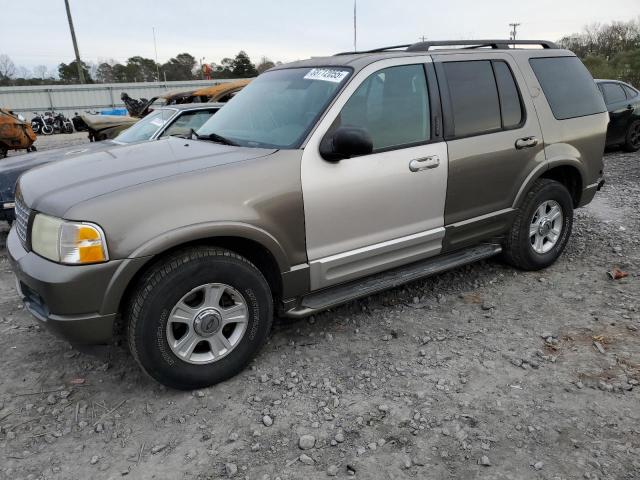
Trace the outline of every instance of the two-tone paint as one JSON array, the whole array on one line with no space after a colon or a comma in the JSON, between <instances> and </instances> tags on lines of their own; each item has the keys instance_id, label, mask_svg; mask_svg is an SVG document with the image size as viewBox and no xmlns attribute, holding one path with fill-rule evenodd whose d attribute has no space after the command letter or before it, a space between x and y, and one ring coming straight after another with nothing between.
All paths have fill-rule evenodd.
<instances>
[{"instance_id":1,"label":"two-tone paint","mask_svg":"<svg viewBox=\"0 0 640 480\"><path fill-rule=\"evenodd\" d=\"M38 301L28 295L33 291L47 309L42 319L70 328L75 342L96 343L109 341L112 324L132 286L150 264L167 252L186 245L204 243L225 246L247 257L266 275L283 314L295 311L304 296L392 268L498 237L510 228L511 220L529 186L540 176L558 179L570 189L576 207L591 201L602 176L602 158L608 114L604 113L559 122L555 120L527 60L534 56L568 56L572 53L561 50L476 51L465 53L459 51L398 52L346 55L297 62L277 68L342 66L353 70L349 80L327 108L299 149L284 150L232 147L176 138L100 152L29 172L19 182L25 205L34 211L69 219L95 222L105 231L111 260L103 265L60 266L41 258L20 243L14 229L9 235L7 247L27 304ZM389 66L421 64L425 69L430 95L432 135L428 143L327 163L319 154L319 145L349 97L368 76ZM519 128L467 138L448 138L446 105L441 96L446 86L437 74L438 63L495 58L508 63L517 80L526 116Z\"/></svg>"}]
</instances>

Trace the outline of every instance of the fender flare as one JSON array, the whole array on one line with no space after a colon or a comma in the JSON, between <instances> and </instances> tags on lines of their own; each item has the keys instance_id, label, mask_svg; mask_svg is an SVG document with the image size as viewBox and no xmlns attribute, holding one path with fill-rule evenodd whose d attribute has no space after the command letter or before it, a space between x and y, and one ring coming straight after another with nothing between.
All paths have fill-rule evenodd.
<instances>
[{"instance_id":1,"label":"fender flare","mask_svg":"<svg viewBox=\"0 0 640 480\"><path fill-rule=\"evenodd\" d=\"M575 168L579 172L583 190L586 185L586 176L587 174L584 165L578 160L574 158L558 158L540 164L527 176L520 187L511 207L515 209L519 208L525 196L535 181L544 175L548 171L556 167L567 166Z\"/></svg>"},{"instance_id":2,"label":"fender flare","mask_svg":"<svg viewBox=\"0 0 640 480\"><path fill-rule=\"evenodd\" d=\"M100 313L105 314L118 312L121 301L131 282L141 269L158 255L184 244L220 237L236 237L253 241L261 245L272 254L281 272L286 272L291 268L284 249L277 239L266 231L256 226L237 222L207 222L178 228L150 240L142 245L123 261L114 274L105 293Z\"/></svg>"}]
</instances>

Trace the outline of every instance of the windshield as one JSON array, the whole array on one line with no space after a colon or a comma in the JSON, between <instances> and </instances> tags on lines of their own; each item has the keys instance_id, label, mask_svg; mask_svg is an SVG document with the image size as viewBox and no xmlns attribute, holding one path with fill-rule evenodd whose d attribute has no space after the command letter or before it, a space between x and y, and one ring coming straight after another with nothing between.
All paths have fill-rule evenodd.
<instances>
[{"instance_id":1,"label":"windshield","mask_svg":"<svg viewBox=\"0 0 640 480\"><path fill-rule=\"evenodd\" d=\"M299 147L306 135L349 76L351 70L342 68L302 68L279 70L264 73L242 90L223 108L196 132L201 136L216 134L240 146L278 148L283 149Z\"/></svg>"},{"instance_id":2,"label":"windshield","mask_svg":"<svg viewBox=\"0 0 640 480\"><path fill-rule=\"evenodd\" d=\"M145 117L118 135L114 140L118 142L127 143L132 143L149 140L175 113L175 109L159 109L150 113Z\"/></svg>"}]
</instances>

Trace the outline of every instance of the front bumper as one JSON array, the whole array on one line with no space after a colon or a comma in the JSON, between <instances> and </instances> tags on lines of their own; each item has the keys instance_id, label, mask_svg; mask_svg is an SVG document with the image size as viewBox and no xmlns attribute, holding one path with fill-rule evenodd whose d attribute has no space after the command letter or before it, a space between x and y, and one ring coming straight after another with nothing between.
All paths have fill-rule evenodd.
<instances>
[{"instance_id":1,"label":"front bumper","mask_svg":"<svg viewBox=\"0 0 640 480\"><path fill-rule=\"evenodd\" d=\"M76 266L70 266L57 264L25 250L13 227L7 238L7 247L9 259L16 277L18 291L30 313L56 334L75 344L107 344L112 338L114 321L118 312L101 312L105 294L115 273L122 261L116 260L100 264Z\"/></svg>"}]
</instances>

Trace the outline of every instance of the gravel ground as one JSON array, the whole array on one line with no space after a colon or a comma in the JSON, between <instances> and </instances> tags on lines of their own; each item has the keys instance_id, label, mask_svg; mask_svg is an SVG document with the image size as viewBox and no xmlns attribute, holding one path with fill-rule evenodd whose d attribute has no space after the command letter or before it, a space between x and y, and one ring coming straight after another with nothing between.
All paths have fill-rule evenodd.
<instances>
[{"instance_id":1,"label":"gravel ground","mask_svg":"<svg viewBox=\"0 0 640 480\"><path fill-rule=\"evenodd\" d=\"M38 135L35 143L34 144L38 151L42 150L46 150L79 144L88 143L88 136L87 132L75 132L71 134L57 134L48 136ZM11 150L7 153L9 157L27 154L24 150Z\"/></svg>"},{"instance_id":2,"label":"gravel ground","mask_svg":"<svg viewBox=\"0 0 640 480\"><path fill-rule=\"evenodd\" d=\"M5 249L0 250L0 348L3 364L0 374L0 479L173 478L196 479L238 478L259 479L341 478L526 479L640 479L640 386L640 287L640 154L611 153L606 155L608 184L589 207L577 211L573 237L564 256L552 268L536 273L522 273L495 261L483 262L382 294L302 321L276 323L271 339L249 369L235 378L213 388L187 393L168 390L144 376L122 344L107 348L97 356L80 353L44 330L23 310L15 292ZM614 281L606 274L617 266L630 276Z\"/></svg>"}]
</instances>

